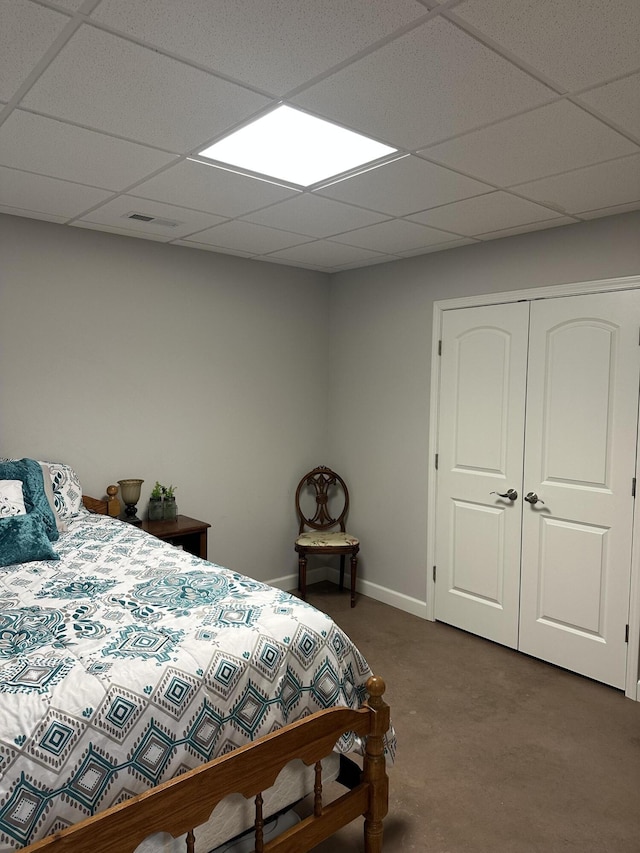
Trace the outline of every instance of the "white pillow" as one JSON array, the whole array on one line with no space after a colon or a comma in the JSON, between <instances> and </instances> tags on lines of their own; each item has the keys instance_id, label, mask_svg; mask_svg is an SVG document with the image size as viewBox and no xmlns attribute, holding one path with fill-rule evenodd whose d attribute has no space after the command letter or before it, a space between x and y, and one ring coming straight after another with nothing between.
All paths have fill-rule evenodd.
<instances>
[{"instance_id":1,"label":"white pillow","mask_svg":"<svg viewBox=\"0 0 640 853\"><path fill-rule=\"evenodd\" d=\"M82 497L82 488L76 472L69 466L61 463L43 462L40 463L48 466L52 483L55 508L55 513L61 520L72 518L83 510Z\"/></svg>"},{"instance_id":2,"label":"white pillow","mask_svg":"<svg viewBox=\"0 0 640 853\"><path fill-rule=\"evenodd\" d=\"M18 480L0 480L0 517L7 517L21 515L26 515L26 511L23 494L22 481Z\"/></svg>"},{"instance_id":3,"label":"white pillow","mask_svg":"<svg viewBox=\"0 0 640 853\"><path fill-rule=\"evenodd\" d=\"M55 518L57 528L59 533L67 532L68 528L68 524L59 516L53 491L53 478L48 464L39 461L43 475L44 489L46 497Z\"/></svg>"}]
</instances>

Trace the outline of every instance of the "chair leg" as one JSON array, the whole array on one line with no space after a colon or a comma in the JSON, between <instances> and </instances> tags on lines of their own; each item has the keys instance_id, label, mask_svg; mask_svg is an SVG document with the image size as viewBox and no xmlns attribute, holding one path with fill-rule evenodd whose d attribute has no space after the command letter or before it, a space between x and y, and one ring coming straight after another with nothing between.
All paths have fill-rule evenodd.
<instances>
[{"instance_id":1,"label":"chair leg","mask_svg":"<svg viewBox=\"0 0 640 853\"><path fill-rule=\"evenodd\" d=\"M345 556L343 553L340 557L340 575L339 590L342 591L344 587L344 583L345 561Z\"/></svg>"},{"instance_id":2,"label":"chair leg","mask_svg":"<svg viewBox=\"0 0 640 853\"><path fill-rule=\"evenodd\" d=\"M353 608L355 605L356 581L357 575L357 557L355 554L351 556L351 607Z\"/></svg>"},{"instance_id":3,"label":"chair leg","mask_svg":"<svg viewBox=\"0 0 640 853\"><path fill-rule=\"evenodd\" d=\"M307 561L306 556L300 554L299 559L299 569L298 586L302 601L306 600L306 573Z\"/></svg>"}]
</instances>

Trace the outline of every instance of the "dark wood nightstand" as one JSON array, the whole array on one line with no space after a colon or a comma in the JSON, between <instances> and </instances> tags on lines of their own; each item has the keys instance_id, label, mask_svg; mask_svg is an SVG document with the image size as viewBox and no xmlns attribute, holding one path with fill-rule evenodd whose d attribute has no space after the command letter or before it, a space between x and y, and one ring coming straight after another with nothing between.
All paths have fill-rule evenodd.
<instances>
[{"instance_id":1,"label":"dark wood nightstand","mask_svg":"<svg viewBox=\"0 0 640 853\"><path fill-rule=\"evenodd\" d=\"M174 545L180 545L188 552L203 559L207 560L207 531L211 525L202 521L182 515L178 515L175 521L143 521L140 528L164 541L169 542Z\"/></svg>"}]
</instances>

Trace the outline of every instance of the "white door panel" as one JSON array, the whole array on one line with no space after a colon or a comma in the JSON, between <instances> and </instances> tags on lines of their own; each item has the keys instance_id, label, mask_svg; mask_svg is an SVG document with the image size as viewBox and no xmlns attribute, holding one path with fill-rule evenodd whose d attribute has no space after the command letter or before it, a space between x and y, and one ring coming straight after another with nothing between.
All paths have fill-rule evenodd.
<instances>
[{"instance_id":1,"label":"white door panel","mask_svg":"<svg viewBox=\"0 0 640 853\"><path fill-rule=\"evenodd\" d=\"M523 504L522 578L519 646L520 650L618 687L624 687L626 657L625 626L628 618L633 504L631 485L634 471L638 400L640 292L634 291L545 300L533 303L531 317L524 492L534 491L545 504Z\"/></svg>"},{"instance_id":2,"label":"white door panel","mask_svg":"<svg viewBox=\"0 0 640 853\"><path fill-rule=\"evenodd\" d=\"M505 510L501 507L490 507L454 499L451 503L452 551L451 592L499 606L504 606L503 593L504 585L503 580L505 521ZM487 559L479 566L477 558L478 550L494 559Z\"/></svg>"},{"instance_id":3,"label":"white door panel","mask_svg":"<svg viewBox=\"0 0 640 853\"><path fill-rule=\"evenodd\" d=\"M506 493L509 488L518 487L522 479L526 354L529 307L525 302L506 305L446 312L443 322L443 346L441 370L441 402L439 426L439 473L437 516L436 561L439 573L436 586L436 618L515 648L518 630L520 538L520 502L498 497L490 492Z\"/></svg>"},{"instance_id":4,"label":"white door panel","mask_svg":"<svg viewBox=\"0 0 640 853\"><path fill-rule=\"evenodd\" d=\"M536 603L537 618L558 627L585 633L592 637L602 637L604 592L603 585L605 574L603 570L606 564L607 528L567 522L559 519L540 517L539 522L540 550L538 599ZM562 562L558 564L557 555L562 555Z\"/></svg>"},{"instance_id":5,"label":"white door panel","mask_svg":"<svg viewBox=\"0 0 640 853\"><path fill-rule=\"evenodd\" d=\"M541 481L546 482L565 483L571 486L599 487L606 488L609 443L608 434L612 424L611 395L615 356L616 326L591 321L572 320L558 325L547 333L544 388L535 390L542 395L543 453L541 459ZM539 317L540 309L534 304L535 317ZM533 364L532 371L538 371L540 366Z\"/></svg>"}]
</instances>

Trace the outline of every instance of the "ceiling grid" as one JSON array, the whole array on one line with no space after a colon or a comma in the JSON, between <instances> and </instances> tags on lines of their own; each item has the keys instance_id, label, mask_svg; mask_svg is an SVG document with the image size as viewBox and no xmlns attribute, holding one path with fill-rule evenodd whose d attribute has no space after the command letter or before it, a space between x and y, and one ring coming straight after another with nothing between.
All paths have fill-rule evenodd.
<instances>
[{"instance_id":1,"label":"ceiling grid","mask_svg":"<svg viewBox=\"0 0 640 853\"><path fill-rule=\"evenodd\" d=\"M0 6L0 212L267 261L333 272L640 209L640 3L636 0L362 0L168 0L5 0ZM374 168L306 188L261 180L191 159L199 150L284 102L397 149L400 155Z\"/></svg>"}]
</instances>

